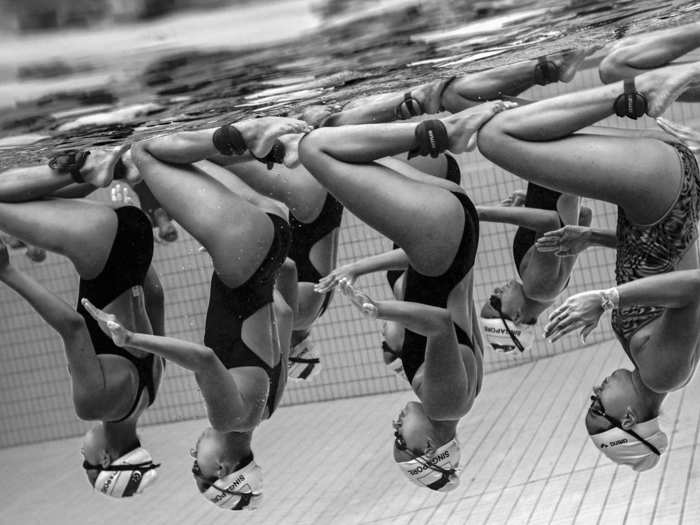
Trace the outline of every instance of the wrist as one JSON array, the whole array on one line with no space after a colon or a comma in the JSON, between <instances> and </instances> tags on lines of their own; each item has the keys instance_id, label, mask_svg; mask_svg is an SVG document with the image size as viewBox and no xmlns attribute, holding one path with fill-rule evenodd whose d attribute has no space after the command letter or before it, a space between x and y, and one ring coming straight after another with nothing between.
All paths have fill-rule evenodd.
<instances>
[{"instance_id":1,"label":"wrist","mask_svg":"<svg viewBox=\"0 0 700 525\"><path fill-rule=\"evenodd\" d=\"M135 336L134 332L127 330L125 332L124 344L127 345L133 345L134 341L134 336Z\"/></svg>"},{"instance_id":2,"label":"wrist","mask_svg":"<svg viewBox=\"0 0 700 525\"><path fill-rule=\"evenodd\" d=\"M601 306L604 311L608 311L619 308L620 298L618 289L615 286L606 290L599 291L601 302Z\"/></svg>"},{"instance_id":3,"label":"wrist","mask_svg":"<svg viewBox=\"0 0 700 525\"><path fill-rule=\"evenodd\" d=\"M377 318L382 318L385 312L386 301L374 301L375 306L376 308Z\"/></svg>"}]
</instances>

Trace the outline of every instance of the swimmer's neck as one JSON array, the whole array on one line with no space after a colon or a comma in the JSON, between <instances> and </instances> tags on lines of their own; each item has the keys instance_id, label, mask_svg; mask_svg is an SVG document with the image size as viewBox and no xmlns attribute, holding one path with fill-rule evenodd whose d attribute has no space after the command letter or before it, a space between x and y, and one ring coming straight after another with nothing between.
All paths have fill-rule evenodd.
<instances>
[{"instance_id":1,"label":"swimmer's neck","mask_svg":"<svg viewBox=\"0 0 700 525\"><path fill-rule=\"evenodd\" d=\"M103 422L104 433L107 445L107 449L110 456L120 457L134 448L134 443L138 443L139 440L137 435L136 428L137 418L133 417L124 421L116 422Z\"/></svg>"}]
</instances>

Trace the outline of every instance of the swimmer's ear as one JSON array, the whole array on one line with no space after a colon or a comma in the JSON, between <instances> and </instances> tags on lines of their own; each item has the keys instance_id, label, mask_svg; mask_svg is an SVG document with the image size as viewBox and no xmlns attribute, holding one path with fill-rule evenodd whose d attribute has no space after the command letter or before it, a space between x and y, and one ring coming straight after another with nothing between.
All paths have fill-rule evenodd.
<instances>
[{"instance_id":1,"label":"swimmer's ear","mask_svg":"<svg viewBox=\"0 0 700 525\"><path fill-rule=\"evenodd\" d=\"M219 462L217 470L217 477L222 478L230 474L234 471L235 466L228 462Z\"/></svg>"},{"instance_id":2,"label":"swimmer's ear","mask_svg":"<svg viewBox=\"0 0 700 525\"><path fill-rule=\"evenodd\" d=\"M628 406L625 411L625 414L621 420L621 425L624 430L628 430L637 424L638 420L637 416L632 407Z\"/></svg>"},{"instance_id":3,"label":"swimmer's ear","mask_svg":"<svg viewBox=\"0 0 700 525\"><path fill-rule=\"evenodd\" d=\"M102 467L105 468L109 466L111 462L111 459L106 450L102 450L100 453L100 457L99 462Z\"/></svg>"}]
</instances>

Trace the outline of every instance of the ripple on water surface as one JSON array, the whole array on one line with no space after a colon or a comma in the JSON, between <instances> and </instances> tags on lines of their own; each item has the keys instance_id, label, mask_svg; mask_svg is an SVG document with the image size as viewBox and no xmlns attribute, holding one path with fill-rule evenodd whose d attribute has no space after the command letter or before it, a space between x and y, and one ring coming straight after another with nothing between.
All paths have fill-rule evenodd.
<instances>
[{"instance_id":1,"label":"ripple on water surface","mask_svg":"<svg viewBox=\"0 0 700 525\"><path fill-rule=\"evenodd\" d=\"M358 0L351 2L337 0L314 5L321 20L317 29L293 40L251 49L213 50L211 45L166 52L156 49L140 51L141 67L126 68L100 85L55 92L2 111L0 118L0 168L41 161L52 149L93 146L138 139L169 130L209 127L245 116L295 114L310 104L342 104L356 97L397 90L438 77L446 77L528 59L566 49L599 45L627 35L685 23L700 18L700 5L693 0L672 2L632 1L538 0L453 1ZM266 31L266 20L259 20L260 31ZM38 71L58 71L48 65ZM76 75L90 67L76 67Z\"/></svg>"}]
</instances>

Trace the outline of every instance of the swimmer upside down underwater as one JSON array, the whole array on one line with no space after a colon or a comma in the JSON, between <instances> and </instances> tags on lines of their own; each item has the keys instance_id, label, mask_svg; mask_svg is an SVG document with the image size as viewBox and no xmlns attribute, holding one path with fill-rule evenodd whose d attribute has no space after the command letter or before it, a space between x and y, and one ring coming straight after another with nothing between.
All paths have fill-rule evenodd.
<instances>
[{"instance_id":1,"label":"swimmer upside down underwater","mask_svg":"<svg viewBox=\"0 0 700 525\"><path fill-rule=\"evenodd\" d=\"M149 223L135 207L112 208L58 198L62 191L106 186L126 148L68 155L61 163L6 172L0 178L0 229L33 245L68 256L82 278L78 313L10 265L6 250L0 247L0 279L23 296L64 339L78 416L104 421L87 435L83 453L90 482L99 489L106 476L125 476L109 495L125 497L142 491L155 477L156 466L136 436L136 422L157 391L165 358L193 372L204 400L210 425L195 442L192 475L205 499L224 509L256 508L262 494L262 472L252 452L253 430L275 412L285 390L289 347L304 341L335 287L364 315L393 325L390 343L419 402L408 402L394 422L393 458L412 483L438 491L453 490L459 483L460 445L457 428L482 390L484 347L480 326L492 321L508 329L501 346L528 348L512 333L536 319L566 288L577 254L593 243L617 248L616 287L573 295L552 313L545 332L553 341L578 328L587 337L605 310L613 310L613 327L635 369L614 371L595 391L585 424L595 445L612 460L643 471L656 465L668 442L656 419L666 394L684 386L694 374L700 342L696 330L678 330L678 326L696 327L700 310L700 272L694 249L700 206L700 176L695 158L677 138L684 131L672 124L668 133L592 127L606 116L658 116L679 96L690 97L700 78L700 65L692 63L645 70L634 79L524 105L503 101L477 102L507 94L504 88L484 94L467 93L468 83L447 79L337 113L323 116L325 126L314 130L304 121L275 117L240 121L220 128L174 133L133 144L129 160L167 213L206 248L214 265L203 345L164 336L161 291L155 275L148 285L153 239ZM409 151L409 156L439 158L447 151L458 154L476 145L488 159L529 182L527 194L498 207L475 206L459 183L422 172L423 160L407 164L390 158ZM510 281L479 310L474 303L474 270L481 219L520 225L514 244L514 260L522 282ZM344 207L395 243L393 251L335 269L340 213ZM533 66L544 81L569 79L586 52L528 64L510 84L514 95L533 84ZM378 301L356 288L356 280L367 272L401 270L393 288L396 300ZM591 215L580 207L581 196L618 205L618 232L604 232L590 227ZM291 240L289 209L301 226L323 222L306 251L284 273ZM443 109L459 111L452 116L409 123L371 123L402 119ZM257 160L289 164L271 174ZM612 80L611 58L601 76ZM619 156L621 150L633 152L634 162ZM119 373L137 388L123 388ZM133 472L143 475L139 485L131 482Z\"/></svg>"}]
</instances>

